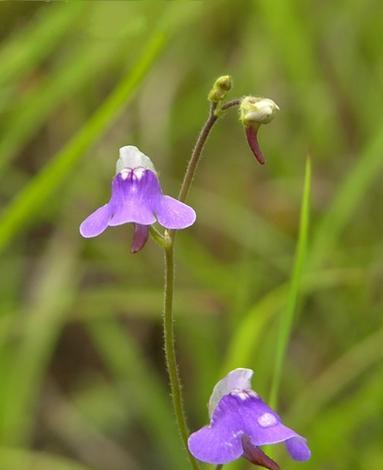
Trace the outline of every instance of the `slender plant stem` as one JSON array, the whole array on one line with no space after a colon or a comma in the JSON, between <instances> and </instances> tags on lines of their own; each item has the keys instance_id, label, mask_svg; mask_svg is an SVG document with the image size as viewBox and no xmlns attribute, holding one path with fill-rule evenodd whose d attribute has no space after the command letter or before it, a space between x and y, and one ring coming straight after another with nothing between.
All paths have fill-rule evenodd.
<instances>
[{"instance_id":1,"label":"slender plant stem","mask_svg":"<svg viewBox=\"0 0 383 470\"><path fill-rule=\"evenodd\" d=\"M164 239L167 242L164 248L165 258L165 274L164 297L163 323L164 335L165 358L168 372L173 406L179 431L186 450L188 450L187 444L189 432L184 407L182 393L182 384L178 369L176 355L173 310L174 282L174 256L175 230L165 232ZM213 126L220 116L215 113L216 109L216 105L212 103L208 118L200 132L190 158L181 187L178 198L183 203L186 199L188 194L202 154L203 149ZM193 470L199 470L199 464L188 451L189 459ZM229 105L227 109L240 103L238 99L238 103ZM218 469L223 467L217 466Z\"/></svg>"},{"instance_id":2,"label":"slender plant stem","mask_svg":"<svg viewBox=\"0 0 383 470\"><path fill-rule=\"evenodd\" d=\"M184 445L187 451L187 442L189 433L183 404L181 380L179 375L176 357L175 344L173 309L174 281L174 245L172 244L167 248L165 248L165 273L163 326L164 332L165 356L168 372L172 399L178 427ZM199 470L199 465L188 451L190 463L195 470Z\"/></svg>"},{"instance_id":3,"label":"slender plant stem","mask_svg":"<svg viewBox=\"0 0 383 470\"><path fill-rule=\"evenodd\" d=\"M218 119L219 119L221 111L225 111L229 109L240 105L241 99L234 99L222 105L221 107L217 108L217 104L213 103L211 104L208 118L201 130L194 147L191 155L179 193L178 199L183 202L186 200L198 166L202 153L204 147L209 136L211 130Z\"/></svg>"},{"instance_id":4,"label":"slender plant stem","mask_svg":"<svg viewBox=\"0 0 383 470\"><path fill-rule=\"evenodd\" d=\"M219 464L216 466L216 470L221 470L223 468L223 464Z\"/></svg>"},{"instance_id":5,"label":"slender plant stem","mask_svg":"<svg viewBox=\"0 0 383 470\"><path fill-rule=\"evenodd\" d=\"M187 167L184 178L179 192L178 199L183 202L185 201L187 197L197 169L202 153L202 151L207 140L210 132L213 126L218 119L218 117L215 113L216 108L216 104L212 104L210 108L209 116L207 120L201 130L193 149L192 154Z\"/></svg>"},{"instance_id":6,"label":"slender plant stem","mask_svg":"<svg viewBox=\"0 0 383 470\"><path fill-rule=\"evenodd\" d=\"M234 99L230 101L229 101L222 105L221 110L225 111L226 110L233 107L238 106L240 105L241 101L241 99Z\"/></svg>"}]
</instances>

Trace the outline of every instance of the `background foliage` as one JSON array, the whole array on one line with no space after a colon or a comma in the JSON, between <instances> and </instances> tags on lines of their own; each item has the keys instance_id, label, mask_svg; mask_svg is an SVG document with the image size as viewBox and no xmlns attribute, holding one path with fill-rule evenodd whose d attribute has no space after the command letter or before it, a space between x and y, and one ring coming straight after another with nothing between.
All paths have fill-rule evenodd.
<instances>
[{"instance_id":1,"label":"background foliage","mask_svg":"<svg viewBox=\"0 0 383 470\"><path fill-rule=\"evenodd\" d=\"M190 425L194 429L207 421L206 405L213 384L232 367L255 368L254 388L267 399L280 364L279 410L289 425L308 437L314 456L307 464L297 464L278 454L282 467L330 470L380 468L383 461L382 276L382 212L383 125L380 102L383 90L382 3L376 0L323 2L295 0L218 2L1 2L0 91L0 272L0 468L6 470L52 469L59 470L188 469L176 432L163 363L160 317L162 301L162 256L151 241L139 255L129 255L130 226L110 230L96 240L82 241L77 228L84 217L108 198L118 147L135 143L156 162L166 192L175 195L196 135L207 113L206 94L217 75L230 72L236 81L233 97L251 93L273 98L282 107L278 118L259 133L268 165L259 167L250 153L234 112L218 125L209 141L190 200L198 214L198 224L178 236L176 312L179 356ZM310 225L307 233L309 176L299 238L299 217L307 153L312 161ZM293 317L291 336L283 362L284 347ZM243 461L226 468L248 468Z\"/></svg>"}]
</instances>

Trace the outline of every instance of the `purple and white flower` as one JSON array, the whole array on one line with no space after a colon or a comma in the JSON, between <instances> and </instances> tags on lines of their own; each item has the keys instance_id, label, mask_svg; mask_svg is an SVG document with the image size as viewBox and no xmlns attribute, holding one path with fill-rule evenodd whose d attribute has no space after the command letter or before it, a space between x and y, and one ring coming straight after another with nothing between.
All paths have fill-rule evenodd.
<instances>
[{"instance_id":1,"label":"purple and white flower","mask_svg":"<svg viewBox=\"0 0 383 470\"><path fill-rule=\"evenodd\" d=\"M252 370L240 368L232 371L225 377L217 383L210 398L209 405L210 424L191 434L188 441L189 450L194 457L204 462L217 465L226 464L241 457L246 457L252 463L274 470L278 470L279 466L261 450L260 446L280 443L284 443L288 452L293 459L300 461L308 460L312 455L305 439L294 431L282 423L281 419L251 388Z\"/></svg>"},{"instance_id":2,"label":"purple and white flower","mask_svg":"<svg viewBox=\"0 0 383 470\"><path fill-rule=\"evenodd\" d=\"M134 234L131 248L132 252L137 252L143 247L148 237L150 226L156 222L168 229L177 230L186 228L192 225L196 218L195 211L189 206L167 195L163 195L154 166L149 157L145 156L136 146L125 146L120 149L120 155L116 165L116 174L112 182L112 193L110 201L96 210L83 221L80 227L80 232L83 237L88 238L96 237L105 231L107 227L116 226L128 223L134 224Z\"/></svg>"}]
</instances>

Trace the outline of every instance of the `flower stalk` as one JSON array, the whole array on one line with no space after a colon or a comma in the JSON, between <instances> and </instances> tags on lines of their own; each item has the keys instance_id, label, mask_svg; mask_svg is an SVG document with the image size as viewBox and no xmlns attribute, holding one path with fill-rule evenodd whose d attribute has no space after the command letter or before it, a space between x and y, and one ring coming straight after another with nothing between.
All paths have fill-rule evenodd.
<instances>
[{"instance_id":1,"label":"flower stalk","mask_svg":"<svg viewBox=\"0 0 383 470\"><path fill-rule=\"evenodd\" d=\"M169 379L173 406L176 417L178 428L185 448L188 452L190 462L193 469L197 470L201 467L188 450L188 439L189 433L183 401L182 392L182 384L178 369L175 346L174 318L173 313L174 279L174 248L176 231L168 229L162 237L168 241L168 246L164 247L165 261L164 307L163 314L163 322L165 357ZM213 127L221 115L221 112L216 112L219 106L220 111L240 105L240 100L234 100L222 106L219 100L210 100L211 104L208 118L201 130L199 134L188 163L178 196L179 201L184 202L187 198L204 148Z\"/></svg>"},{"instance_id":2,"label":"flower stalk","mask_svg":"<svg viewBox=\"0 0 383 470\"><path fill-rule=\"evenodd\" d=\"M174 245L170 241L170 245L164 249L165 261L164 307L163 314L164 345L165 351L165 357L169 378L171 394L177 424L181 437L186 449L189 432L186 420L183 401L181 380L179 374L177 363L175 347L175 340L173 310L174 284ZM188 451L190 462L194 470L198 470L199 466L197 462Z\"/></svg>"},{"instance_id":3,"label":"flower stalk","mask_svg":"<svg viewBox=\"0 0 383 470\"><path fill-rule=\"evenodd\" d=\"M217 103L212 103L210 107L209 117L202 128L194 147L185 174L178 196L178 198L182 203L186 200L196 172L202 153L202 151L209 136L210 132L213 127L219 116L215 112L217 107Z\"/></svg>"},{"instance_id":4,"label":"flower stalk","mask_svg":"<svg viewBox=\"0 0 383 470\"><path fill-rule=\"evenodd\" d=\"M175 231L166 231L163 240L168 239L168 246L164 247L165 261L164 307L163 314L163 325L164 337L165 359L168 372L172 400L178 428L185 448L188 452L190 462L194 470L199 470L199 464L189 452L187 444L189 433L183 401L182 392L182 384L178 369L175 346L174 318L173 313L174 281L174 255ZM191 187L205 143L214 124L218 118L214 113L216 106L213 102L211 106L209 116L198 137L188 164L178 197L181 202L185 201Z\"/></svg>"}]
</instances>

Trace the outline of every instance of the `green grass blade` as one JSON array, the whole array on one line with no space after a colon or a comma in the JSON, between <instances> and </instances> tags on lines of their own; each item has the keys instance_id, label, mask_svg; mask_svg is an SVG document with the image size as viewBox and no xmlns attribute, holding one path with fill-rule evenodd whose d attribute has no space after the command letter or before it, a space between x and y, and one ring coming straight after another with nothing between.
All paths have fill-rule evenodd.
<instances>
[{"instance_id":1,"label":"green grass blade","mask_svg":"<svg viewBox=\"0 0 383 470\"><path fill-rule=\"evenodd\" d=\"M310 445L315 458L310 464L309 469L330 467L332 462L339 460L339 455L343 455L342 462L346 459L350 461L355 459L352 449L355 437L359 435L366 429L379 429L383 404L383 394L381 393L383 385L383 370L381 366L366 376L353 387L352 393L347 394L320 413L320 419L310 420L307 424L307 433L310 437ZM379 457L371 454L367 442L367 446L360 446L357 451L358 462L363 464L358 468L380 468L382 460L382 456L375 462L369 458ZM380 433L372 431L368 436L368 443L374 445L381 449ZM331 430L332 439L328 440L329 430ZM352 464L343 466L338 468L352 467Z\"/></svg>"},{"instance_id":2,"label":"green grass blade","mask_svg":"<svg viewBox=\"0 0 383 470\"><path fill-rule=\"evenodd\" d=\"M222 375L226 374L231 370L238 367L246 367L251 368L254 362L253 357L253 352L259 343L260 339L265 327L269 322L282 307L287 291L287 286L282 286L271 291L259 302L249 310L237 327L229 344L227 355L222 371Z\"/></svg>"},{"instance_id":3,"label":"green grass blade","mask_svg":"<svg viewBox=\"0 0 383 470\"><path fill-rule=\"evenodd\" d=\"M67 400L67 394L63 394L60 389L52 384L48 387L49 393L48 398L44 403L42 422L50 435L56 437L70 450L72 455L76 455L84 463L93 468L120 470L142 470L135 459L123 443L116 440L110 435L111 423L106 422L100 423L96 427L94 422L95 414L90 416L85 412L84 407L89 409L89 405L102 416L108 406L113 407L113 412L119 415L120 419L115 425L126 424L128 428L133 422L129 420L136 417L136 408L133 403L127 403L119 389L108 384L100 390L98 381L90 380L88 386L86 396L82 396L83 406L79 406L78 393L72 394L72 398L77 397L75 402ZM85 393L83 388L80 394Z\"/></svg>"},{"instance_id":4,"label":"green grass blade","mask_svg":"<svg viewBox=\"0 0 383 470\"><path fill-rule=\"evenodd\" d=\"M310 30L311 17L309 19L298 5L296 0L279 0L272 2L265 0L260 0L259 5L261 20L268 31L270 38L274 45L273 53L279 53L280 61L284 67L292 89L295 89L294 102L289 104L292 109L295 105L305 117L304 121L305 133L310 136L310 142L314 141L317 147L321 148L329 142L337 148L342 129L337 120L330 120L334 112L334 105L327 82L322 79L323 70L313 52L318 46ZM312 118L313 108L316 116ZM322 135L326 135L328 139L323 139Z\"/></svg>"},{"instance_id":5,"label":"green grass blade","mask_svg":"<svg viewBox=\"0 0 383 470\"><path fill-rule=\"evenodd\" d=\"M91 470L89 467L58 455L57 456L50 453L38 451L33 451L22 449L4 447L0 447L0 468L7 470L53 470Z\"/></svg>"},{"instance_id":6,"label":"green grass blade","mask_svg":"<svg viewBox=\"0 0 383 470\"><path fill-rule=\"evenodd\" d=\"M221 375L224 375L231 370L240 366L252 368L254 364L254 353L260 345L260 340L266 327L282 308L288 292L288 284L282 284L268 293L249 310L244 316L237 327L228 346L228 350ZM365 276L364 272L360 270L348 270L328 270L318 271L308 274L303 283L302 287L304 294L323 290L341 285L354 285L359 283Z\"/></svg>"},{"instance_id":7,"label":"green grass blade","mask_svg":"<svg viewBox=\"0 0 383 470\"><path fill-rule=\"evenodd\" d=\"M9 363L5 364L7 380L2 382L0 410L0 440L3 445L17 445L27 442L35 415L34 409L44 374L60 331L65 320L65 315L68 309L76 280L75 272L76 244L67 243L60 237L56 237L47 252L41 266L42 274L34 287L33 298L21 317L17 315L14 320L15 326L21 332L21 336L8 357Z\"/></svg>"},{"instance_id":8,"label":"green grass blade","mask_svg":"<svg viewBox=\"0 0 383 470\"><path fill-rule=\"evenodd\" d=\"M383 356L383 348L381 347L383 339L383 327L374 332L354 345L328 367L298 396L294 406L290 411L295 420L303 424L307 424L317 416L335 397L340 395L350 384L365 373L372 366L382 360Z\"/></svg>"},{"instance_id":9,"label":"green grass blade","mask_svg":"<svg viewBox=\"0 0 383 470\"><path fill-rule=\"evenodd\" d=\"M311 183L311 167L310 158L306 159L305 176L301 210L299 235L294 264L287 299L286 309L281 316L276 347L274 370L270 398L271 406L276 407L281 379L283 365L290 336L299 293L301 288L303 271L305 264L307 249L309 221Z\"/></svg>"},{"instance_id":10,"label":"green grass blade","mask_svg":"<svg viewBox=\"0 0 383 470\"><path fill-rule=\"evenodd\" d=\"M107 74L112 63L121 56L122 47L129 37L129 29L126 34L121 34L115 41L108 41L105 45L89 47L89 45L80 46L46 77L40 80L37 87L32 90L13 108L4 125L0 142L0 171L2 174L9 163L26 144L28 140L40 129L60 103L80 90L95 77L99 77Z\"/></svg>"},{"instance_id":11,"label":"green grass blade","mask_svg":"<svg viewBox=\"0 0 383 470\"><path fill-rule=\"evenodd\" d=\"M4 86L6 83L17 80L26 74L51 53L67 31L81 15L86 7L83 2L69 2L67 3L43 7L39 13L39 17L28 27L22 30L16 35L11 38L0 50L0 86Z\"/></svg>"},{"instance_id":12,"label":"green grass blade","mask_svg":"<svg viewBox=\"0 0 383 470\"><path fill-rule=\"evenodd\" d=\"M281 230L274 225L266 221L264 217L260 216L237 202L223 196L218 192L208 191L197 186L193 188L192 200L196 207L203 207L204 209L199 215L199 222L212 229L219 230L227 237L249 250L267 259L269 263L274 261L271 256L275 254L275 248L278 247L281 251L292 246L292 240ZM241 220L241 230L238 229L238 220ZM257 237L254 237L254 230L257 229ZM215 223L220 219L220 224Z\"/></svg>"},{"instance_id":13,"label":"green grass blade","mask_svg":"<svg viewBox=\"0 0 383 470\"><path fill-rule=\"evenodd\" d=\"M78 161L102 135L122 111L144 78L165 44L165 36L163 32L156 32L148 42L142 55L136 64L117 86L110 95L79 132L67 143L26 187L21 191L0 216L0 252L4 249L14 234L32 218L40 208L55 192L70 174Z\"/></svg>"},{"instance_id":14,"label":"green grass blade","mask_svg":"<svg viewBox=\"0 0 383 470\"><path fill-rule=\"evenodd\" d=\"M117 321L111 319L91 321L87 325L88 330L100 355L119 383L125 384L131 400L134 400L138 407L143 418L143 423L153 439L153 443L163 450L166 454L170 467L179 469L186 468L188 464L178 438L178 434L167 393L155 373L149 366L141 355L135 342L128 332L123 330Z\"/></svg>"},{"instance_id":15,"label":"green grass blade","mask_svg":"<svg viewBox=\"0 0 383 470\"><path fill-rule=\"evenodd\" d=\"M353 167L349 172L338 190L330 206L326 211L316 231L316 235L314 239L310 256L310 264L314 267L319 265L326 257L330 255L338 240L342 232L345 228L357 206L361 202L369 187L375 179L380 173L383 166L383 121L378 127L375 134L365 149L361 153Z\"/></svg>"},{"instance_id":16,"label":"green grass blade","mask_svg":"<svg viewBox=\"0 0 383 470\"><path fill-rule=\"evenodd\" d=\"M134 311L125 312L129 317L138 318L160 323L162 319L158 317L158 306L161 305L163 294L162 290L158 288L152 289L145 287L128 290L122 285L118 285L110 286L106 285L91 289L82 289L76 300L74 311L75 313L74 320L86 320L94 318L104 318L113 317L125 310L126 305L134 305ZM199 289L178 289L175 301L175 310L178 317L188 316L192 317L197 316L203 317L210 313L217 313L208 311L210 292L207 290L202 291ZM0 339L1 337L1 322L0 324Z\"/></svg>"}]
</instances>

